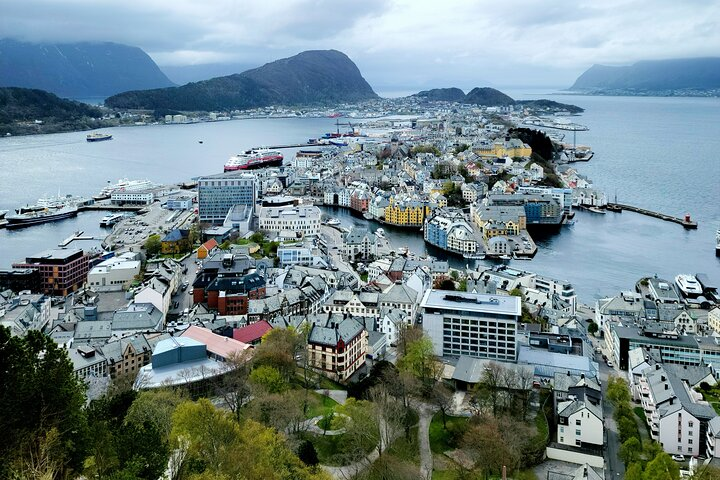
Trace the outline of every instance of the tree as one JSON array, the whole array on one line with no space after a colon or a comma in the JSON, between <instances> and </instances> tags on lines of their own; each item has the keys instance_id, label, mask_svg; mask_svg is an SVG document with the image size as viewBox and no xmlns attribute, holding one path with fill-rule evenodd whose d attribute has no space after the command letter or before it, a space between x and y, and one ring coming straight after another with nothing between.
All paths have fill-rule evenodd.
<instances>
[{"instance_id":1,"label":"tree","mask_svg":"<svg viewBox=\"0 0 720 480\"><path fill-rule=\"evenodd\" d=\"M436 382L431 391L431 400L439 409L442 414L443 428L447 430L447 415L453 404L453 390L448 387L444 382Z\"/></svg>"},{"instance_id":2,"label":"tree","mask_svg":"<svg viewBox=\"0 0 720 480\"><path fill-rule=\"evenodd\" d=\"M272 394L284 392L289 386L279 371L274 367L267 365L261 365L256 368L250 373L249 380L252 384L254 386L264 392Z\"/></svg>"},{"instance_id":3,"label":"tree","mask_svg":"<svg viewBox=\"0 0 720 480\"><path fill-rule=\"evenodd\" d=\"M298 451L298 456L302 462L309 466L313 466L318 465L319 461L316 450L312 442L308 440L303 440L300 444Z\"/></svg>"},{"instance_id":4,"label":"tree","mask_svg":"<svg viewBox=\"0 0 720 480\"><path fill-rule=\"evenodd\" d=\"M380 427L377 422L376 405L367 401L350 398L342 405L335 408L337 412L346 416L347 418L340 416L346 431L344 438L342 457L343 464L355 462L365 457L368 451L374 447L380 447Z\"/></svg>"},{"instance_id":5,"label":"tree","mask_svg":"<svg viewBox=\"0 0 720 480\"><path fill-rule=\"evenodd\" d=\"M140 392L130 407L124 419L125 424L140 427L148 423L152 424L164 439L169 439L172 428L172 417L175 410L186 399L181 391L166 389L150 390Z\"/></svg>"},{"instance_id":6,"label":"tree","mask_svg":"<svg viewBox=\"0 0 720 480\"><path fill-rule=\"evenodd\" d=\"M148 237L148 238L145 242L144 247L149 258L157 255L161 252L162 246L161 237L156 234Z\"/></svg>"},{"instance_id":7,"label":"tree","mask_svg":"<svg viewBox=\"0 0 720 480\"><path fill-rule=\"evenodd\" d=\"M643 474L643 480L676 480L680 478L679 467L677 463L666 453L662 452L657 455L653 460L648 463Z\"/></svg>"},{"instance_id":8,"label":"tree","mask_svg":"<svg viewBox=\"0 0 720 480\"><path fill-rule=\"evenodd\" d=\"M587 329L588 333L594 336L599 330L599 328L597 324L595 322L591 321L589 324Z\"/></svg>"},{"instance_id":9,"label":"tree","mask_svg":"<svg viewBox=\"0 0 720 480\"><path fill-rule=\"evenodd\" d=\"M627 468L625 473L624 480L643 480L643 473L641 465L637 463L633 463Z\"/></svg>"},{"instance_id":10,"label":"tree","mask_svg":"<svg viewBox=\"0 0 720 480\"><path fill-rule=\"evenodd\" d=\"M626 465L630 465L638 460L642 451L641 447L641 443L639 439L635 437L631 437L620 446L619 456Z\"/></svg>"},{"instance_id":11,"label":"tree","mask_svg":"<svg viewBox=\"0 0 720 480\"><path fill-rule=\"evenodd\" d=\"M7 327L0 327L0 416L0 431L4 434L0 447L0 478L12 477L12 472L19 476L34 476L26 459L45 459L41 463L61 477L76 476L81 470L89 442L87 420L83 407L85 402L85 386L77 377L65 350L39 331L31 330L26 337L13 337Z\"/></svg>"},{"instance_id":12,"label":"tree","mask_svg":"<svg viewBox=\"0 0 720 480\"><path fill-rule=\"evenodd\" d=\"M499 409L502 384L502 379L505 372L505 367L498 363L494 362L489 362L483 369L481 377L481 384L487 391L490 404L492 408L493 416L497 416Z\"/></svg>"},{"instance_id":13,"label":"tree","mask_svg":"<svg viewBox=\"0 0 720 480\"><path fill-rule=\"evenodd\" d=\"M436 278L433 284L434 289L444 290L455 291L456 287L455 286L455 282L450 278L446 276L442 275Z\"/></svg>"},{"instance_id":14,"label":"tree","mask_svg":"<svg viewBox=\"0 0 720 480\"><path fill-rule=\"evenodd\" d=\"M635 420L626 416L622 416L617 422L617 424L620 441L624 443L633 438L639 439L639 434Z\"/></svg>"},{"instance_id":15,"label":"tree","mask_svg":"<svg viewBox=\"0 0 720 480\"><path fill-rule=\"evenodd\" d=\"M303 336L293 328L279 328L271 330L264 335L261 344L256 347L253 361L255 365L266 365L271 366L278 370L286 382L290 382L295 375L297 358L302 358L305 352L305 340Z\"/></svg>"},{"instance_id":16,"label":"tree","mask_svg":"<svg viewBox=\"0 0 720 480\"><path fill-rule=\"evenodd\" d=\"M202 232L199 223L195 222L191 225L189 230L188 237L191 247L200 242L202 237Z\"/></svg>"},{"instance_id":17,"label":"tree","mask_svg":"<svg viewBox=\"0 0 720 480\"><path fill-rule=\"evenodd\" d=\"M229 409L235 414L237 419L240 420L240 410L251 394L249 379L251 367L250 358L251 355L249 350L232 353L225 362L227 370L225 374L220 377L217 390L224 400Z\"/></svg>"},{"instance_id":18,"label":"tree","mask_svg":"<svg viewBox=\"0 0 720 480\"><path fill-rule=\"evenodd\" d=\"M631 398L627 382L619 377L613 376L608 379L607 394L607 399L616 407L621 404L630 402Z\"/></svg>"},{"instance_id":19,"label":"tree","mask_svg":"<svg viewBox=\"0 0 720 480\"><path fill-rule=\"evenodd\" d=\"M462 445L473 453L476 468L480 469L486 475L501 474L503 465L507 467L510 473L519 468L522 462L525 439L530 438L528 427L508 417L497 417L484 416L476 418L463 437Z\"/></svg>"},{"instance_id":20,"label":"tree","mask_svg":"<svg viewBox=\"0 0 720 480\"><path fill-rule=\"evenodd\" d=\"M265 243L266 240L264 234L261 232L254 232L249 238L249 240L259 245Z\"/></svg>"},{"instance_id":21,"label":"tree","mask_svg":"<svg viewBox=\"0 0 720 480\"><path fill-rule=\"evenodd\" d=\"M431 387L433 382L439 379L443 369L443 365L437 361L432 340L426 336L423 337L413 342L407 346L406 354L398 360L398 368L402 371L406 371L412 374L421 381L424 387Z\"/></svg>"}]
</instances>

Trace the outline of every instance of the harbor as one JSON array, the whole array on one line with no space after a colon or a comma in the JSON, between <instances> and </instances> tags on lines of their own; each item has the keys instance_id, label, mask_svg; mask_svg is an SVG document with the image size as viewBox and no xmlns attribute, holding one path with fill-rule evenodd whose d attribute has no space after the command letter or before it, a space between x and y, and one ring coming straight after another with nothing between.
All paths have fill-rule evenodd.
<instances>
[{"instance_id":1,"label":"harbor","mask_svg":"<svg viewBox=\"0 0 720 480\"><path fill-rule=\"evenodd\" d=\"M624 210L631 211L643 215L679 224L686 229L697 229L698 226L697 222L691 220L690 214L686 214L683 218L680 218L669 215L630 205L617 203L608 203L606 207L607 210L620 213Z\"/></svg>"}]
</instances>

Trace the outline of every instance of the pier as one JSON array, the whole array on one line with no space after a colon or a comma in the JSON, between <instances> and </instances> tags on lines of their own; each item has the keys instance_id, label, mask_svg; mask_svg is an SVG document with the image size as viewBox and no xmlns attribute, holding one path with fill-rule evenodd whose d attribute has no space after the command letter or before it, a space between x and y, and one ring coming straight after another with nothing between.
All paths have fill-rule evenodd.
<instances>
[{"instance_id":1,"label":"pier","mask_svg":"<svg viewBox=\"0 0 720 480\"><path fill-rule=\"evenodd\" d=\"M611 211L621 212L625 210L656 218L666 221L673 222L681 225L687 229L697 229L698 224L690 219L690 215L686 215L685 218L680 218L630 205L618 203L607 203L606 208Z\"/></svg>"},{"instance_id":2,"label":"pier","mask_svg":"<svg viewBox=\"0 0 720 480\"><path fill-rule=\"evenodd\" d=\"M95 204L79 206L77 211L107 211L130 212L138 212L148 207L148 205L115 205L105 203L101 204Z\"/></svg>"},{"instance_id":3,"label":"pier","mask_svg":"<svg viewBox=\"0 0 720 480\"><path fill-rule=\"evenodd\" d=\"M79 240L94 240L95 238L91 236L83 236L84 231L78 231L58 244L59 247L65 247L74 241Z\"/></svg>"}]
</instances>

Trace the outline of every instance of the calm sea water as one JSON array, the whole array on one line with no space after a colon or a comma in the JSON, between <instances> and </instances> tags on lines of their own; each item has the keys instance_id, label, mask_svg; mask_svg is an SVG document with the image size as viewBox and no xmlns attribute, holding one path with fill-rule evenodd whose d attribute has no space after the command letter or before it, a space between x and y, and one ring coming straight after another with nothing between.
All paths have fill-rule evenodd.
<instances>
[{"instance_id":1,"label":"calm sea water","mask_svg":"<svg viewBox=\"0 0 720 480\"><path fill-rule=\"evenodd\" d=\"M677 215L688 212L701 224L697 231L685 231L681 226L630 213L599 215L578 211L576 224L563 229L560 233L536 239L541 249L533 261L511 261L513 266L572 281L584 302L631 287L640 276L656 273L669 279L681 272L707 272L716 283L720 282L720 260L714 256L714 232L720 225L720 161L720 142L716 130L720 120L720 99L603 97L553 95L552 99L585 107L587 112L573 120L588 125L591 131L578 134L578 143L592 146L596 156L587 164L576 164L579 171L589 177L612 198L617 190L617 200ZM300 142L334 129L333 119L265 119L186 125L131 127L108 129L115 137L109 142L86 143L85 132L0 139L0 209L12 209L46 195L65 193L88 196L97 193L109 179L114 182L123 177L149 179L159 183L180 182L196 176L219 172L230 154L255 146ZM86 212L73 219L17 231L0 230L0 268L55 244L78 229L100 236L99 212ZM395 246L408 246L418 253L426 250L420 233L385 228ZM508 91L515 98L548 98L547 92ZM348 225L365 222L337 209L332 213ZM468 263L461 258L449 258L458 268ZM441 258L445 254L430 248L429 253Z\"/></svg>"}]
</instances>

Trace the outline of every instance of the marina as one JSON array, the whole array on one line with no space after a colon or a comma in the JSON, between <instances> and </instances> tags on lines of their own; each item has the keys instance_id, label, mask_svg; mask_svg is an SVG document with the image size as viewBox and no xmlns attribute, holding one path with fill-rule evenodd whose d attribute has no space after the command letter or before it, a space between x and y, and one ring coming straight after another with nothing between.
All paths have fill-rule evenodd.
<instances>
[{"instance_id":1,"label":"marina","mask_svg":"<svg viewBox=\"0 0 720 480\"><path fill-rule=\"evenodd\" d=\"M641 214L647 216L682 225L685 229L697 229L698 226L697 222L691 220L690 214L686 214L683 218L680 218L642 208L630 205L617 203L607 204L607 210L620 213L625 210ZM592 207L588 210L595 211Z\"/></svg>"}]
</instances>

